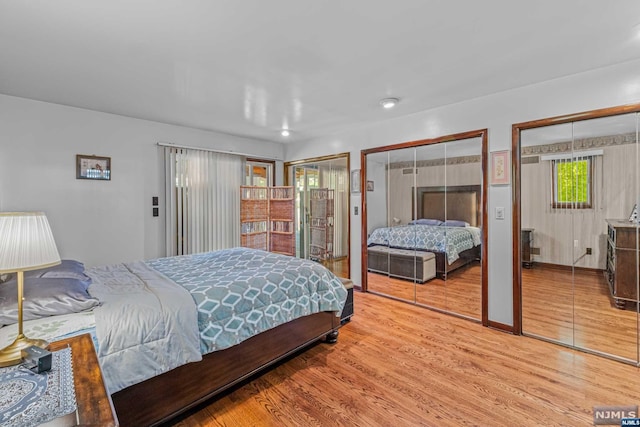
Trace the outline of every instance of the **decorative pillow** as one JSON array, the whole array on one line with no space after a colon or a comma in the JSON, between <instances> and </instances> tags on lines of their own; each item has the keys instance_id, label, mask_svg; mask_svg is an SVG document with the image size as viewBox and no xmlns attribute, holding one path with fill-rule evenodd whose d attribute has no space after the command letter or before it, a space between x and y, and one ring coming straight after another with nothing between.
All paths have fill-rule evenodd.
<instances>
[{"instance_id":1,"label":"decorative pillow","mask_svg":"<svg viewBox=\"0 0 640 427\"><path fill-rule=\"evenodd\" d=\"M468 227L470 224L468 222L457 220L446 220L442 225L450 227Z\"/></svg>"},{"instance_id":2,"label":"decorative pillow","mask_svg":"<svg viewBox=\"0 0 640 427\"><path fill-rule=\"evenodd\" d=\"M65 278L76 279L87 282L87 285L91 283L91 278L85 274L84 275L85 268L83 263L75 260L62 260L60 264L54 266L41 269L28 271L24 272L24 278Z\"/></svg>"},{"instance_id":3,"label":"decorative pillow","mask_svg":"<svg viewBox=\"0 0 640 427\"><path fill-rule=\"evenodd\" d=\"M23 320L30 320L50 316L81 312L92 308L99 304L99 300L90 296L87 291L88 283L82 280L65 278L25 278L24 287ZM17 322L17 296L16 279L0 285L0 325L12 324Z\"/></svg>"},{"instance_id":4,"label":"decorative pillow","mask_svg":"<svg viewBox=\"0 0 640 427\"><path fill-rule=\"evenodd\" d=\"M411 221L410 220L409 224L426 225L438 226L442 224L442 221L435 219L419 219Z\"/></svg>"}]
</instances>

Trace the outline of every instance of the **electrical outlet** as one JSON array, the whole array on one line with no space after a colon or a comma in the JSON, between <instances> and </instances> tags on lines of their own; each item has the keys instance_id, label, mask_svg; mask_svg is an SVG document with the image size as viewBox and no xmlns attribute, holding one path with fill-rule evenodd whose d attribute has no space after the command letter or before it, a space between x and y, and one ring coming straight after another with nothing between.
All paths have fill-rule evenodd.
<instances>
[{"instance_id":1,"label":"electrical outlet","mask_svg":"<svg viewBox=\"0 0 640 427\"><path fill-rule=\"evenodd\" d=\"M592 253L592 248L588 247L587 249L586 247L586 253L587 255L591 255Z\"/></svg>"},{"instance_id":2,"label":"electrical outlet","mask_svg":"<svg viewBox=\"0 0 640 427\"><path fill-rule=\"evenodd\" d=\"M575 248L579 247L579 240L575 239L577 240L574 240L574 246Z\"/></svg>"}]
</instances>

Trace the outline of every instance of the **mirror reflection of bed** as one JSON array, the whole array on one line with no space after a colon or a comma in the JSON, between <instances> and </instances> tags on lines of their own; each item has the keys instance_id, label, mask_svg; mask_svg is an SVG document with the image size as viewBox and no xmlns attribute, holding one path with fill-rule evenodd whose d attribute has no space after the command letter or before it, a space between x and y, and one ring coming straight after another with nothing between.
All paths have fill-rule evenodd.
<instances>
[{"instance_id":1,"label":"mirror reflection of bed","mask_svg":"<svg viewBox=\"0 0 640 427\"><path fill-rule=\"evenodd\" d=\"M570 115L566 124L556 118L537 121L532 128L523 123L518 148L521 158L520 172L521 176L520 193L521 229L532 229L531 258L521 270L522 329L525 334L636 363L640 352L638 329L637 279L640 268L638 264L636 239L632 239L630 247L625 247L620 226L636 235L638 229L627 220L638 199L638 151L640 144L637 138L638 114L624 107L614 115L574 121L576 117L584 118L588 114ZM573 161L591 163L585 184L590 181L589 204L580 207L555 203L552 182L556 165L573 165ZM626 283L632 292L627 296L620 290ZM623 296L623 308L615 296Z\"/></svg>"},{"instance_id":2,"label":"mirror reflection of bed","mask_svg":"<svg viewBox=\"0 0 640 427\"><path fill-rule=\"evenodd\" d=\"M367 154L366 167L367 180L375 180L375 192L367 192L367 289L371 292L423 305L473 319L481 319L482 311L482 185L481 138L470 138L396 150Z\"/></svg>"}]
</instances>

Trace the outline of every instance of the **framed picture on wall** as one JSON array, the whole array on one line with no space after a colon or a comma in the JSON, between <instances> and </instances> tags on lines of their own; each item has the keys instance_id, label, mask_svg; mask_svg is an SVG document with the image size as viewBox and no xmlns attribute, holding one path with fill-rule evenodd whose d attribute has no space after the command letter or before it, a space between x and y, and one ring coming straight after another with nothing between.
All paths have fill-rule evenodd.
<instances>
[{"instance_id":1,"label":"framed picture on wall","mask_svg":"<svg viewBox=\"0 0 640 427\"><path fill-rule=\"evenodd\" d=\"M360 169L356 169L356 170L351 171L351 177L350 181L351 191L353 193L360 193L361 190Z\"/></svg>"},{"instance_id":2,"label":"framed picture on wall","mask_svg":"<svg viewBox=\"0 0 640 427\"><path fill-rule=\"evenodd\" d=\"M490 157L491 161L491 167L490 165L491 175L491 185L506 185L510 184L510 177L511 173L510 168L510 153L508 150L502 151L492 152Z\"/></svg>"},{"instance_id":3,"label":"framed picture on wall","mask_svg":"<svg viewBox=\"0 0 640 427\"><path fill-rule=\"evenodd\" d=\"M76 178L79 179L106 180L111 180L111 157L102 157L90 155L76 155Z\"/></svg>"},{"instance_id":4,"label":"framed picture on wall","mask_svg":"<svg viewBox=\"0 0 640 427\"><path fill-rule=\"evenodd\" d=\"M366 186L367 191L374 191L374 181L367 181Z\"/></svg>"}]
</instances>

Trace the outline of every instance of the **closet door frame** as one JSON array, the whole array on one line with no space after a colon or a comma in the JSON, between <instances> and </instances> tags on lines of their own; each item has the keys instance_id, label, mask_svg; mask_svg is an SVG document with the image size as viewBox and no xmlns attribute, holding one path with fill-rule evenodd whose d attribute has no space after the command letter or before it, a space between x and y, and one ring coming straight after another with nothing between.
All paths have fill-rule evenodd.
<instances>
[{"instance_id":1,"label":"closet door frame","mask_svg":"<svg viewBox=\"0 0 640 427\"><path fill-rule=\"evenodd\" d=\"M366 156L369 154L423 146L465 139L480 138L482 146L481 150L482 154L481 166L482 170L482 204L481 208L482 228L481 226L482 239L481 255L482 259L481 270L481 291L482 305L481 322L483 326L493 326L488 317L488 250L487 246L488 224L488 208L487 191L488 181L487 177L488 171L487 163L488 155L488 129L486 128L428 139L418 140L361 150L360 162L361 168L360 179L362 188L367 179L366 164ZM368 270L367 247L367 208L366 191L361 191L361 265L362 291L367 293L367 274Z\"/></svg>"},{"instance_id":2,"label":"closet door frame","mask_svg":"<svg viewBox=\"0 0 640 427\"><path fill-rule=\"evenodd\" d=\"M514 323L513 328L514 334L522 335L522 274L521 251L521 158L520 154L521 146L520 139L521 131L536 128L554 125L577 122L593 119L632 113L640 113L640 103L637 103L576 113L519 123L512 125L512 210L512 249L513 257L512 261L513 281L513 315Z\"/></svg>"}]
</instances>

